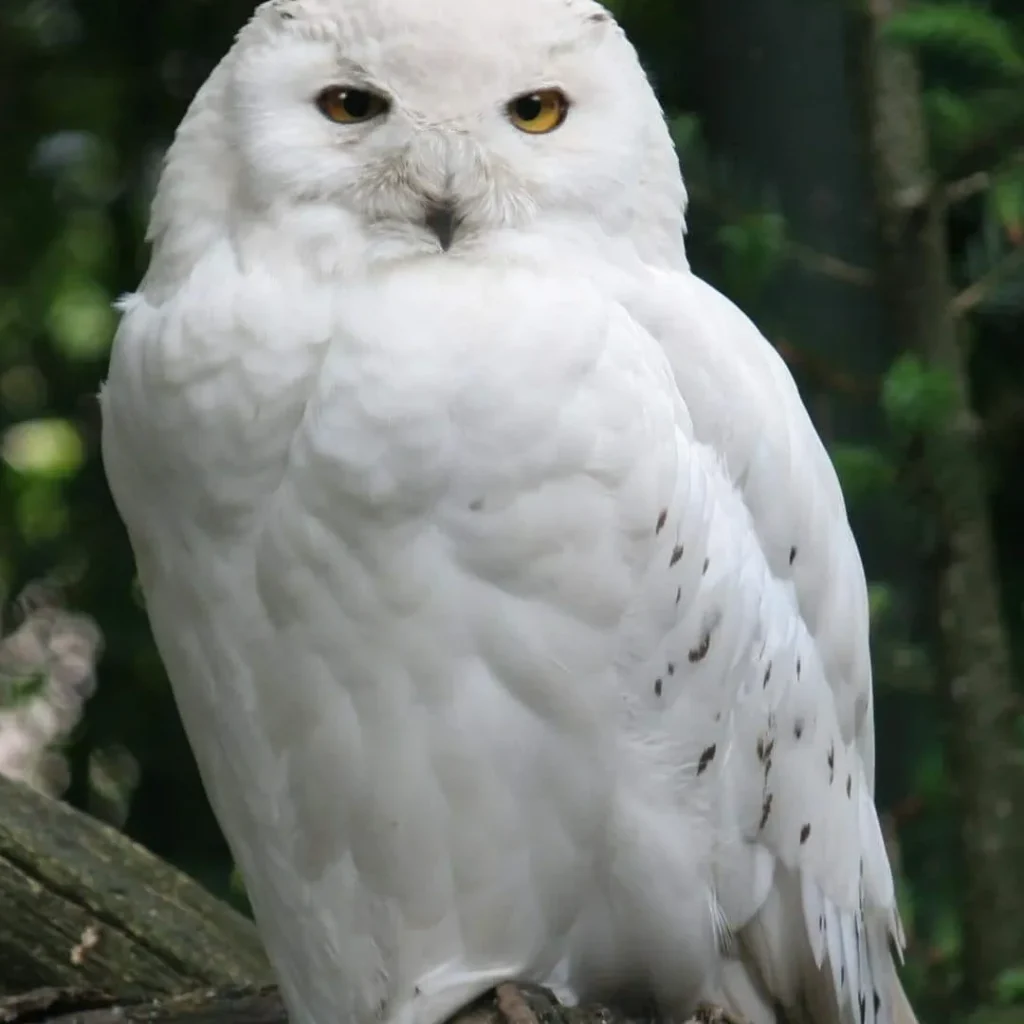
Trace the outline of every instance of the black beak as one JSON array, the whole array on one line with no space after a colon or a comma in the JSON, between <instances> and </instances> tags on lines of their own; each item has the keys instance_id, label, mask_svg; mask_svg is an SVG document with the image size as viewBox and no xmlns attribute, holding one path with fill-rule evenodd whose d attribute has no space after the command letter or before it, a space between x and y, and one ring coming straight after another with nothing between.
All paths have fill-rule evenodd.
<instances>
[{"instance_id":1,"label":"black beak","mask_svg":"<svg viewBox=\"0 0 1024 1024\"><path fill-rule=\"evenodd\" d=\"M452 243L456 231L459 225L454 206L450 203L435 203L428 206L425 218L425 225L438 237L442 250L448 251Z\"/></svg>"}]
</instances>

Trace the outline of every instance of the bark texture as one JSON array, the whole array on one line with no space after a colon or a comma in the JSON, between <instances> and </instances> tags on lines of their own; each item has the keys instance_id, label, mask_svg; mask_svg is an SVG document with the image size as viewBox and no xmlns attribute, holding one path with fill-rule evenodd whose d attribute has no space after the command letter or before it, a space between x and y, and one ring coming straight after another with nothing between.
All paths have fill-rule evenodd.
<instances>
[{"instance_id":1,"label":"bark texture","mask_svg":"<svg viewBox=\"0 0 1024 1024\"><path fill-rule=\"evenodd\" d=\"M269 968L253 924L195 883L109 827L35 791L0 777L0 996L50 986L98 989L125 997L167 994L203 986L247 985L269 980Z\"/></svg>"}]
</instances>

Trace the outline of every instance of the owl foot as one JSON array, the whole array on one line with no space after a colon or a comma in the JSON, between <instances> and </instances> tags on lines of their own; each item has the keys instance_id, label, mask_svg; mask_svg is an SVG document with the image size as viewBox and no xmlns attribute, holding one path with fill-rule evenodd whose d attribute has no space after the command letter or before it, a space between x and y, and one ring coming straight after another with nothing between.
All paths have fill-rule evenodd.
<instances>
[{"instance_id":1,"label":"owl foot","mask_svg":"<svg viewBox=\"0 0 1024 1024\"><path fill-rule=\"evenodd\" d=\"M508 1024L539 1024L538 1018L531 1008L523 993L515 983L507 982L497 986L495 991L499 1010Z\"/></svg>"}]
</instances>

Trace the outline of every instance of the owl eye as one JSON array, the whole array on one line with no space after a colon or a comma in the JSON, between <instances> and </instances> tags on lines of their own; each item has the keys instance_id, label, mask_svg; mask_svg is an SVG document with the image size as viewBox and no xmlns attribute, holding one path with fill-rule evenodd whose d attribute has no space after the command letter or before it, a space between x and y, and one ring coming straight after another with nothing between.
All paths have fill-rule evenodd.
<instances>
[{"instance_id":1,"label":"owl eye","mask_svg":"<svg viewBox=\"0 0 1024 1024\"><path fill-rule=\"evenodd\" d=\"M337 86L332 86L323 90L316 99L316 105L323 115L333 122L341 124L354 124L368 121L387 113L390 105L386 98L378 94L366 90Z\"/></svg>"},{"instance_id":2,"label":"owl eye","mask_svg":"<svg viewBox=\"0 0 1024 1024\"><path fill-rule=\"evenodd\" d=\"M558 89L547 89L517 97L507 105L507 115L514 126L524 132L531 134L546 134L560 127L566 119L570 105L568 98Z\"/></svg>"}]
</instances>

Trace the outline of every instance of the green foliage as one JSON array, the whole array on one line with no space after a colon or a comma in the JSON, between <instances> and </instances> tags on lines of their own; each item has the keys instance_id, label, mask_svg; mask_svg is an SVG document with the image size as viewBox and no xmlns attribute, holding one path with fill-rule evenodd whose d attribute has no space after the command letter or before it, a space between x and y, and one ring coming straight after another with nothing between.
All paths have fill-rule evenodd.
<instances>
[{"instance_id":1,"label":"green foliage","mask_svg":"<svg viewBox=\"0 0 1024 1024\"><path fill-rule=\"evenodd\" d=\"M715 269L724 290L737 302L748 307L755 304L768 285L792 256L792 245L785 217L767 190L754 188L734 164L711 153L703 136L699 119L691 113L680 113L669 117L669 127L683 166L688 191L694 208L709 210L717 221L713 233L718 261Z\"/></svg>"},{"instance_id":2,"label":"green foliage","mask_svg":"<svg viewBox=\"0 0 1024 1024\"><path fill-rule=\"evenodd\" d=\"M1017 162L1003 168L993 176L992 182L987 194L988 215L1003 231L1008 239L1018 246L1024 239L1024 162Z\"/></svg>"},{"instance_id":3,"label":"green foliage","mask_svg":"<svg viewBox=\"0 0 1024 1024\"><path fill-rule=\"evenodd\" d=\"M684 165L689 163L689 159L704 149L701 135L699 119L691 113L680 113L669 118L669 128L677 150Z\"/></svg>"},{"instance_id":4,"label":"green foliage","mask_svg":"<svg viewBox=\"0 0 1024 1024\"><path fill-rule=\"evenodd\" d=\"M81 437L75 425L66 419L51 418L49 419L27 420L9 428L4 435L0 454L11 469L25 478L56 480L73 478L80 471L84 457L84 451Z\"/></svg>"},{"instance_id":5,"label":"green foliage","mask_svg":"<svg viewBox=\"0 0 1024 1024\"><path fill-rule=\"evenodd\" d=\"M0 679L0 711L11 711L30 703L44 691L48 679L45 673L37 672L23 677L18 677L11 679Z\"/></svg>"},{"instance_id":6,"label":"green foliage","mask_svg":"<svg viewBox=\"0 0 1024 1024\"><path fill-rule=\"evenodd\" d=\"M779 212L768 210L753 210L745 213L721 225L715 235L723 253L722 272L731 295L740 299L745 298L752 301L769 282L783 262L787 245L786 222Z\"/></svg>"},{"instance_id":7,"label":"green foliage","mask_svg":"<svg viewBox=\"0 0 1024 1024\"><path fill-rule=\"evenodd\" d=\"M1018 966L1005 971L997 978L995 995L997 1003L1001 1005L1024 1004L1024 966Z\"/></svg>"},{"instance_id":8,"label":"green foliage","mask_svg":"<svg viewBox=\"0 0 1024 1024\"><path fill-rule=\"evenodd\" d=\"M989 73L1015 81L1024 80L1024 51L1010 22L993 14L991 10L977 3L931 3L915 4L894 14L887 22L886 33L891 42L919 48L932 48L971 62Z\"/></svg>"},{"instance_id":9,"label":"green foliage","mask_svg":"<svg viewBox=\"0 0 1024 1024\"><path fill-rule=\"evenodd\" d=\"M891 488L896 483L897 475L896 469L885 453L873 445L836 442L830 446L830 453L845 494L852 501L863 500Z\"/></svg>"},{"instance_id":10,"label":"green foliage","mask_svg":"<svg viewBox=\"0 0 1024 1024\"><path fill-rule=\"evenodd\" d=\"M936 1L914 5L893 15L886 28L891 41L923 51L926 56L926 104L933 155L940 172L956 177L975 172L997 172L1008 164L1019 163L1024 149L1024 33L1015 21L994 12L988 5Z\"/></svg>"},{"instance_id":11,"label":"green foliage","mask_svg":"<svg viewBox=\"0 0 1024 1024\"><path fill-rule=\"evenodd\" d=\"M882 405L891 423L897 428L911 433L930 432L946 425L955 401L955 383L946 371L927 366L917 354L905 353L896 360L884 379L882 393Z\"/></svg>"},{"instance_id":12,"label":"green foliage","mask_svg":"<svg viewBox=\"0 0 1024 1024\"><path fill-rule=\"evenodd\" d=\"M1022 166L1011 166L993 177L982 201L980 222L977 230L966 242L959 268L965 287L958 301L962 303L965 311L975 316L991 316L1003 319L1024 312L1024 250L1021 220L1022 180Z\"/></svg>"},{"instance_id":13,"label":"green foliage","mask_svg":"<svg viewBox=\"0 0 1024 1024\"><path fill-rule=\"evenodd\" d=\"M868 588L869 608L869 613L872 624L876 624L885 618L892 611L894 600L892 587L883 583L874 582L869 584Z\"/></svg>"}]
</instances>

